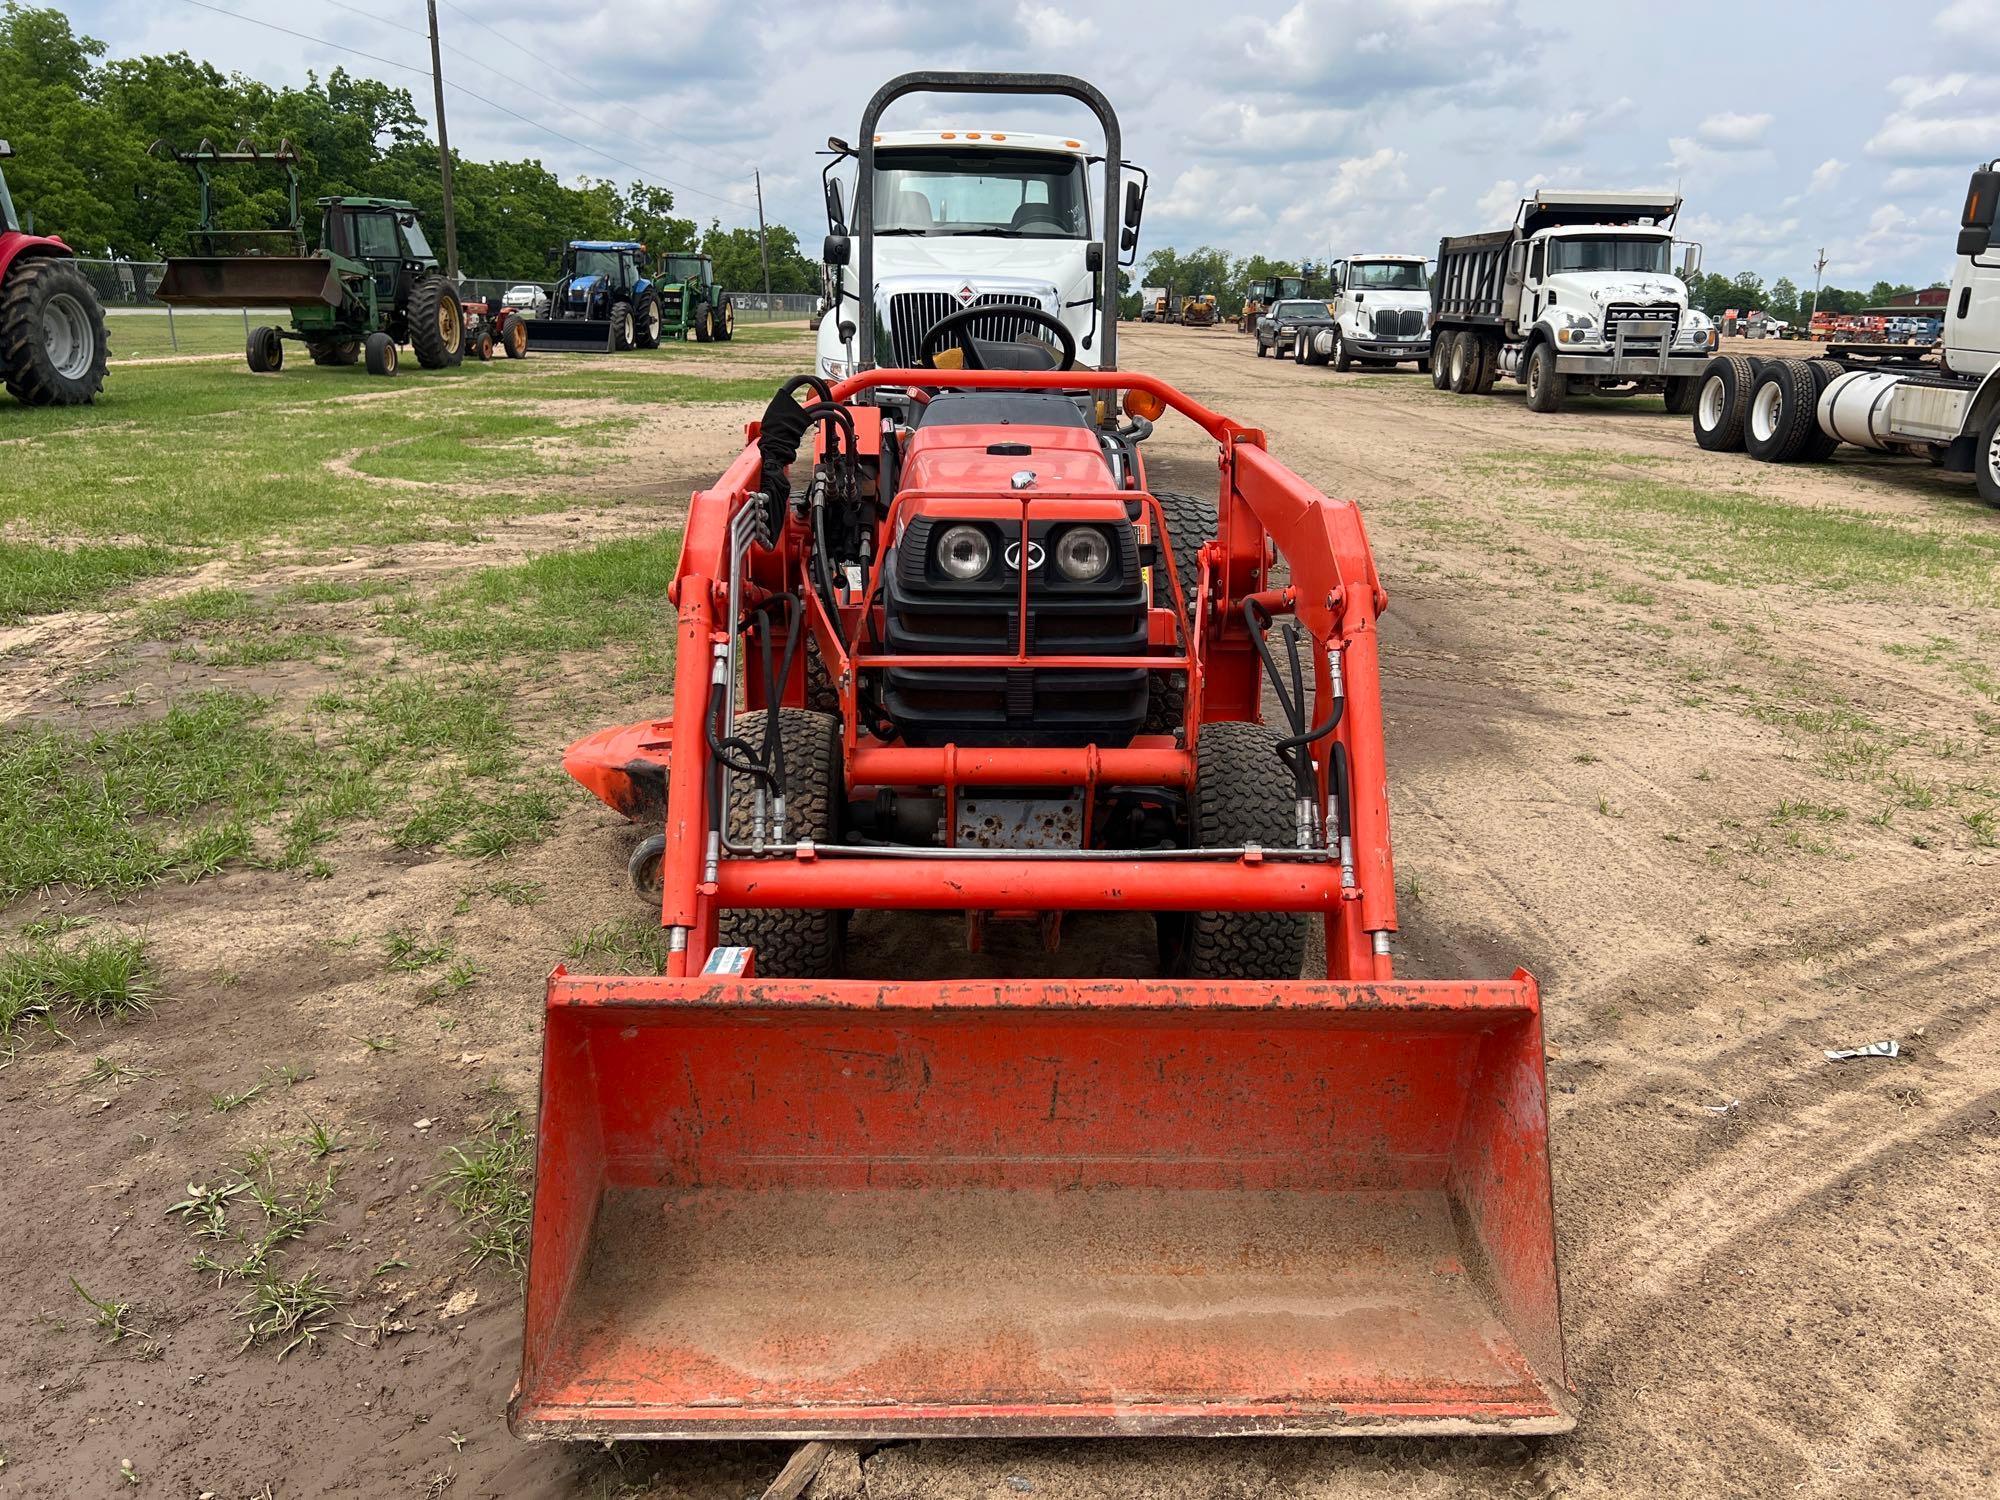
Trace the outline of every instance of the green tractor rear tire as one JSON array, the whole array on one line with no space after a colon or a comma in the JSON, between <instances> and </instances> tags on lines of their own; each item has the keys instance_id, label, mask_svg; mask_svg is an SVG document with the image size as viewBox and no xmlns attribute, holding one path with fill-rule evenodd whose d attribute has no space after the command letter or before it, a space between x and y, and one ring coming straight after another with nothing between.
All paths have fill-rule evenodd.
<instances>
[{"instance_id":1,"label":"green tractor rear tire","mask_svg":"<svg viewBox=\"0 0 2000 1500\"><path fill-rule=\"evenodd\" d=\"M283 341L277 329L261 325L252 329L246 340L246 363L253 373L275 373L282 369L284 352Z\"/></svg>"},{"instance_id":2,"label":"green tractor rear tire","mask_svg":"<svg viewBox=\"0 0 2000 1500\"><path fill-rule=\"evenodd\" d=\"M462 362L465 340L465 323L458 297L447 281L439 276L427 276L416 284L411 293L408 309L409 342L421 366L427 369L445 369Z\"/></svg>"}]
</instances>

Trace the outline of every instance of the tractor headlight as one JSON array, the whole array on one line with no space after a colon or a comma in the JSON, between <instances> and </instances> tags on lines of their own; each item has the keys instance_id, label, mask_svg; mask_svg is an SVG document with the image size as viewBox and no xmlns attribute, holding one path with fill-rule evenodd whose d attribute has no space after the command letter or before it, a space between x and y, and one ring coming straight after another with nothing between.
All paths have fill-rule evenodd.
<instances>
[{"instance_id":1,"label":"tractor headlight","mask_svg":"<svg viewBox=\"0 0 2000 1500\"><path fill-rule=\"evenodd\" d=\"M1076 527L1065 532L1055 549L1057 566L1066 577L1077 583L1087 583L1101 576L1110 564L1112 552L1109 540L1101 530L1093 527Z\"/></svg>"},{"instance_id":2,"label":"tractor headlight","mask_svg":"<svg viewBox=\"0 0 2000 1500\"><path fill-rule=\"evenodd\" d=\"M937 544L937 558L940 568L950 577L963 581L975 579L987 572L992 560L991 543L982 529L974 525L960 524L950 527L942 533Z\"/></svg>"}]
</instances>

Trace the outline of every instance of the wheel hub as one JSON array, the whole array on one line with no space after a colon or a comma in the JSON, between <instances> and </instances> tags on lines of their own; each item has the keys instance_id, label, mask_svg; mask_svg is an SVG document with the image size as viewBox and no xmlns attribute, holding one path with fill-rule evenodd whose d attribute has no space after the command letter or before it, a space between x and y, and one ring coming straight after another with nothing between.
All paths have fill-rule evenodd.
<instances>
[{"instance_id":1,"label":"wheel hub","mask_svg":"<svg viewBox=\"0 0 2000 1500\"><path fill-rule=\"evenodd\" d=\"M1701 425L1706 430L1713 431L1721 426L1723 416L1724 400L1723 381L1719 375L1710 377L1702 386L1699 412Z\"/></svg>"},{"instance_id":2,"label":"wheel hub","mask_svg":"<svg viewBox=\"0 0 2000 1500\"><path fill-rule=\"evenodd\" d=\"M42 338L45 354L57 375L72 381L89 373L95 354L95 343L88 314L74 297L66 293L56 293L44 304Z\"/></svg>"},{"instance_id":3,"label":"wheel hub","mask_svg":"<svg viewBox=\"0 0 2000 1500\"><path fill-rule=\"evenodd\" d=\"M1768 442L1774 437L1777 427L1779 408L1782 397L1776 381L1765 385L1757 392L1752 404L1750 419L1751 430L1760 442Z\"/></svg>"}]
</instances>

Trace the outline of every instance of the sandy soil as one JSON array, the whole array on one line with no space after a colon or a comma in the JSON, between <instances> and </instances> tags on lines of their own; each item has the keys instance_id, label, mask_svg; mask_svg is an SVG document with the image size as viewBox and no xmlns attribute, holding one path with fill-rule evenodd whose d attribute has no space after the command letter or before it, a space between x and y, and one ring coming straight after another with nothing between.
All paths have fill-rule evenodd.
<instances>
[{"instance_id":1,"label":"sandy soil","mask_svg":"<svg viewBox=\"0 0 2000 1500\"><path fill-rule=\"evenodd\" d=\"M1889 598L1668 566L1587 528L1553 458L1914 527L1951 526L2000 546L2000 522L1957 477L1866 458L1795 471L1702 454L1656 403L1608 403L1537 418L1511 389L1484 400L1440 395L1415 373L1344 375L1256 359L1240 334L1126 325L1124 359L1269 432L1273 451L1328 492L1361 500L1392 605L1382 633L1405 973L1440 976L1534 971L1544 984L1566 1337L1583 1418L1570 1437L1528 1441L913 1443L873 1451L859 1473L869 1497L958 1497L1974 1495L1997 1487L2000 1259L2000 854L1969 835L1950 803L1877 822L1878 781L1828 779L1824 750L1773 709L1805 690L1863 706L1895 731L1894 770L1942 787L1990 780L1994 751L1963 673L1882 643L1970 639L1992 664L1993 611L1934 590ZM249 871L112 903L55 897L0 913L8 931L44 911L82 911L146 930L164 970L154 1015L0 1070L0 1119L16 1211L0 1268L0 1493L124 1494L118 1462L129 1457L146 1494L742 1497L761 1493L785 1447L693 1445L604 1457L514 1443L501 1417L518 1358L519 1285L502 1270L471 1270L436 1194L441 1150L497 1104L533 1096L541 975L579 929L633 911L622 868L632 835L582 802L504 873L547 885L545 902L520 911L481 894L492 870L344 839L326 882ZM352 1133L334 1220L299 1258L359 1293L318 1355L237 1354L234 1296L189 1271L190 1238L163 1210L258 1141L285 1141L310 1115ZM495 559L671 518L696 474L728 457L718 408L650 419L674 477L628 473L621 507L493 542ZM584 666L529 696L524 732L548 755L582 730L665 705L607 693ZM447 932L486 972L464 993L430 999L421 976L384 974L378 938L395 926ZM886 968L974 971L946 926L918 920L880 934ZM156 1350L98 1343L69 1277L127 1302ZM62 683L31 655L0 663L1 700L18 713L55 715ZM1169 425L1149 460L1156 486L1212 485L1212 451ZM207 1098L293 1063L315 1074L238 1112L214 1113ZM151 655L91 692L94 701L196 672ZM1143 964L1147 936L1112 928L1066 959ZM1773 809L1806 801L1850 810L1797 843ZM1894 1036L1905 1050L1895 1062L1830 1064L1822 1050ZM154 1070L122 1088L79 1082L97 1053ZM398 1049L372 1052L357 1039L390 1031Z\"/></svg>"}]
</instances>

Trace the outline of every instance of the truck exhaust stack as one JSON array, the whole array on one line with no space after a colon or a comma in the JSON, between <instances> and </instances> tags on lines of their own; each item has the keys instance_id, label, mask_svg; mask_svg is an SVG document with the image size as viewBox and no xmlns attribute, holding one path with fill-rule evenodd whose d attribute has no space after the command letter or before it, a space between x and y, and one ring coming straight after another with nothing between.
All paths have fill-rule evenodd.
<instances>
[{"instance_id":1,"label":"truck exhaust stack","mask_svg":"<svg viewBox=\"0 0 2000 1500\"><path fill-rule=\"evenodd\" d=\"M579 978L558 971L549 985L539 1168L522 1378L509 1412L517 1435L584 1439L966 1435L1545 1433L1572 1425L1559 1329L1538 1002L1533 982L1204 984L1114 980L965 984Z\"/></svg>"}]
</instances>

